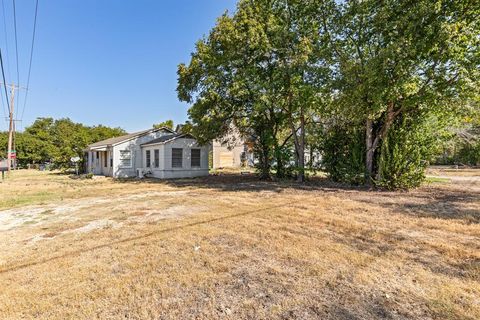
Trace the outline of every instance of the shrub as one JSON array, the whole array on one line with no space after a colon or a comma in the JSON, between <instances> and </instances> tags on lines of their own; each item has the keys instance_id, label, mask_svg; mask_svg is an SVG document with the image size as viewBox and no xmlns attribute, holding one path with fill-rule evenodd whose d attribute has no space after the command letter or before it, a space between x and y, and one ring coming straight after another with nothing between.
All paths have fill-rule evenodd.
<instances>
[{"instance_id":1,"label":"shrub","mask_svg":"<svg viewBox=\"0 0 480 320\"><path fill-rule=\"evenodd\" d=\"M389 189L409 189L417 187L425 180L425 171L428 165L428 161L432 156L434 144L434 139L432 125L428 121L420 122L415 122L410 119L400 119L395 123L386 139L382 143L380 155L378 161L378 174L375 185Z\"/></svg>"},{"instance_id":2,"label":"shrub","mask_svg":"<svg viewBox=\"0 0 480 320\"><path fill-rule=\"evenodd\" d=\"M324 138L320 147L323 155L322 164L323 169L327 172L330 178L334 181L351 183L356 184L361 184L365 183L365 163L364 156L365 152L364 135L360 128L356 128L353 126L333 126L325 131Z\"/></svg>"}]
</instances>

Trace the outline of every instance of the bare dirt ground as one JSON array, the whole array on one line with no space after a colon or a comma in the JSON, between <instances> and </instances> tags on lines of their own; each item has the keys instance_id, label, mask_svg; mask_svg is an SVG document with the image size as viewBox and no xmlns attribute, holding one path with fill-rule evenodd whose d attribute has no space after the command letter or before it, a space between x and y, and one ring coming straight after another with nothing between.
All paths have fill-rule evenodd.
<instances>
[{"instance_id":1,"label":"bare dirt ground","mask_svg":"<svg viewBox=\"0 0 480 320\"><path fill-rule=\"evenodd\" d=\"M63 175L30 171L18 172L0 187L0 319L327 319L480 319L480 209L479 170L461 174L433 169L428 175L446 177L410 192L384 192L338 185L319 179L303 185L257 181L255 177L230 174L199 179L171 181L135 180L115 181L110 179L80 180ZM466 181L451 177L468 177Z\"/></svg>"}]
</instances>

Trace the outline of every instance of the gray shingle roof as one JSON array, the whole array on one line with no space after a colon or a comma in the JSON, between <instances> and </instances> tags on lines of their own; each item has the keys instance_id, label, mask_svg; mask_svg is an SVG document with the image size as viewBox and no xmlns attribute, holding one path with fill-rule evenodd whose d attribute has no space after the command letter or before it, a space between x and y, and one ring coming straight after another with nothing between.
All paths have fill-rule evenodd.
<instances>
[{"instance_id":1,"label":"gray shingle roof","mask_svg":"<svg viewBox=\"0 0 480 320\"><path fill-rule=\"evenodd\" d=\"M172 132L172 130L164 127L165 128L154 129L150 129L137 132L117 137L111 138L101 141L92 144L87 147L89 148L95 148L114 145L137 137L153 132L161 130L166 130Z\"/></svg>"},{"instance_id":2,"label":"gray shingle roof","mask_svg":"<svg viewBox=\"0 0 480 320\"><path fill-rule=\"evenodd\" d=\"M141 145L142 146L150 145L155 144L163 143L180 138L189 138L194 139L194 137L188 134L175 133L175 134L166 135L148 142Z\"/></svg>"}]
</instances>

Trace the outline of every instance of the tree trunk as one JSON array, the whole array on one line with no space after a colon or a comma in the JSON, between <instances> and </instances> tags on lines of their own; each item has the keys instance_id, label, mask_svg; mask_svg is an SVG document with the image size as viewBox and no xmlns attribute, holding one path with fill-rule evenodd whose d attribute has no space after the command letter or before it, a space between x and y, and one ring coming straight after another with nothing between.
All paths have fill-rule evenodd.
<instances>
[{"instance_id":1,"label":"tree trunk","mask_svg":"<svg viewBox=\"0 0 480 320\"><path fill-rule=\"evenodd\" d=\"M382 178L382 172L374 172L374 161L375 153L380 144L387 136L396 116L399 114L394 111L394 103L392 102L388 104L386 113L386 117L384 120L383 125L374 132L373 127L373 120L367 118L366 123L366 181L367 184L371 184L373 178L376 178L378 180Z\"/></svg>"},{"instance_id":2,"label":"tree trunk","mask_svg":"<svg viewBox=\"0 0 480 320\"><path fill-rule=\"evenodd\" d=\"M389 133L390 129L393 124L396 114L394 111L394 104L389 102L387 110L387 114L385 122L381 131L375 139L374 144L374 150L377 149L380 144L381 141L383 144ZM376 174L376 180L379 181L383 179L383 177L382 166L379 165L378 171ZM381 148L380 151L381 153Z\"/></svg>"},{"instance_id":3,"label":"tree trunk","mask_svg":"<svg viewBox=\"0 0 480 320\"><path fill-rule=\"evenodd\" d=\"M312 161L314 161L313 157L314 159L313 145L310 145L309 148L310 148L309 150L310 154L309 169L311 169L312 170L314 166L314 162Z\"/></svg>"},{"instance_id":4,"label":"tree trunk","mask_svg":"<svg viewBox=\"0 0 480 320\"><path fill-rule=\"evenodd\" d=\"M258 139L255 143L254 150L255 153L258 158L259 162L256 166L259 171L261 179L270 179L270 147L265 137L265 131L261 128L256 130L258 135Z\"/></svg>"},{"instance_id":5,"label":"tree trunk","mask_svg":"<svg viewBox=\"0 0 480 320\"><path fill-rule=\"evenodd\" d=\"M281 147L277 144L279 143L275 143L274 149L276 164L276 177L280 179L284 178L285 176L285 167L283 161Z\"/></svg>"},{"instance_id":6,"label":"tree trunk","mask_svg":"<svg viewBox=\"0 0 480 320\"><path fill-rule=\"evenodd\" d=\"M373 122L371 119L367 118L366 123L366 170L365 174L366 184L370 184L373 176L374 160L374 156L375 150L373 147L374 138L373 135Z\"/></svg>"},{"instance_id":7,"label":"tree trunk","mask_svg":"<svg viewBox=\"0 0 480 320\"><path fill-rule=\"evenodd\" d=\"M270 179L270 165L269 152L269 148L267 144L263 142L261 147L262 149L262 154L261 173L261 179L265 179L266 180Z\"/></svg>"},{"instance_id":8,"label":"tree trunk","mask_svg":"<svg viewBox=\"0 0 480 320\"><path fill-rule=\"evenodd\" d=\"M298 157L298 165L299 173L297 177L297 182L304 182L305 180L305 120L303 114L303 110L302 113L300 121L300 132L298 140L298 151L297 149Z\"/></svg>"}]
</instances>

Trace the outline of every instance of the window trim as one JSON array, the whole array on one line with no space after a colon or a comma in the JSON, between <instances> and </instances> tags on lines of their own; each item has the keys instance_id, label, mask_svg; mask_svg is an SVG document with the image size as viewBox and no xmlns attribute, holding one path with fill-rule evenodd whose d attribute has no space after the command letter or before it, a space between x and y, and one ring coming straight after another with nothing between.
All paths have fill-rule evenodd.
<instances>
[{"instance_id":1,"label":"window trim","mask_svg":"<svg viewBox=\"0 0 480 320\"><path fill-rule=\"evenodd\" d=\"M127 149L125 150L119 150L120 157L119 158L119 168L132 168L133 164L133 154L132 150ZM130 162L128 165L124 165L123 166L122 161L124 161L123 156L122 158L122 153L124 153L127 152L130 154L130 159L129 157Z\"/></svg>"},{"instance_id":2,"label":"window trim","mask_svg":"<svg viewBox=\"0 0 480 320\"><path fill-rule=\"evenodd\" d=\"M146 163L145 161L146 167L147 168L151 168L151 150L146 150L145 155Z\"/></svg>"},{"instance_id":3,"label":"window trim","mask_svg":"<svg viewBox=\"0 0 480 320\"><path fill-rule=\"evenodd\" d=\"M154 149L154 168L159 168L160 160L160 156L159 151L161 150L157 149Z\"/></svg>"},{"instance_id":4,"label":"window trim","mask_svg":"<svg viewBox=\"0 0 480 320\"><path fill-rule=\"evenodd\" d=\"M191 148L190 151L190 164L191 168L201 168L201 149L199 148ZM193 151L198 151L198 165L194 165L193 160L194 159L193 155Z\"/></svg>"},{"instance_id":5,"label":"window trim","mask_svg":"<svg viewBox=\"0 0 480 320\"><path fill-rule=\"evenodd\" d=\"M183 168L183 148L172 148L171 151L171 164L172 168L179 169ZM179 149L181 153L180 161L180 165L174 165L174 151L178 151Z\"/></svg>"}]
</instances>

